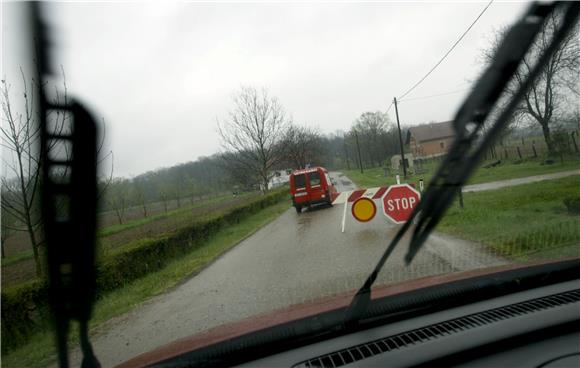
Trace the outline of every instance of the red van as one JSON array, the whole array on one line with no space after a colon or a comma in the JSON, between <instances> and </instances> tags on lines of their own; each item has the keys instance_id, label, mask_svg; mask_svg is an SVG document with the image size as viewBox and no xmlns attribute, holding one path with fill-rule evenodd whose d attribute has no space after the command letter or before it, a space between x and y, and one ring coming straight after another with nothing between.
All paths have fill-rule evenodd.
<instances>
[{"instance_id":1,"label":"red van","mask_svg":"<svg viewBox=\"0 0 580 368\"><path fill-rule=\"evenodd\" d=\"M299 214L303 207L309 207L314 204L324 203L328 204L332 204L332 194L337 192L326 169L322 167L316 167L294 171L290 176L290 188L293 205Z\"/></svg>"}]
</instances>

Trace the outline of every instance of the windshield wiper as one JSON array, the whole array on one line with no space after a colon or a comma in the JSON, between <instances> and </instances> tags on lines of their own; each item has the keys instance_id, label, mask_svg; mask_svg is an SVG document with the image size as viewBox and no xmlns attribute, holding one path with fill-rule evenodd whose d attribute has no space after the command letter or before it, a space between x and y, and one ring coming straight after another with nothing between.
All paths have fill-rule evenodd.
<instances>
[{"instance_id":1,"label":"windshield wiper","mask_svg":"<svg viewBox=\"0 0 580 368\"><path fill-rule=\"evenodd\" d=\"M81 364L82 368L95 368L100 367L89 340L88 326L96 296L96 280L95 251L97 199L97 126L90 113L79 103L71 99L66 103L50 102L45 94L45 82L51 74L47 28L41 17L40 6L37 2L29 4L33 38L36 54L36 82L40 139L40 161L42 176L40 189L43 225L46 249L49 300L54 318L59 367L69 367L67 343L72 320L79 321L79 338L83 359ZM55 127L54 118L49 118L49 113L62 115L62 127ZM65 157L57 152L64 147L70 147Z\"/></svg>"},{"instance_id":2,"label":"windshield wiper","mask_svg":"<svg viewBox=\"0 0 580 368\"><path fill-rule=\"evenodd\" d=\"M508 31L497 50L494 59L477 82L471 93L460 107L454 119L455 140L449 152L429 184L422 200L392 240L372 272L353 298L346 312L344 323L346 327L355 326L367 310L371 297L371 288L383 266L413 222L417 222L412 234L408 252L405 257L407 265L413 260L460 190L481 161L486 151L500 134L525 94L564 39L574 26L580 13L580 2L556 2L548 4L532 4L521 19ZM517 91L484 132L484 124L491 112L498 104L500 98L547 19L557 11L561 12L562 20L545 52L539 56L536 63L529 73L527 79L521 82Z\"/></svg>"}]
</instances>

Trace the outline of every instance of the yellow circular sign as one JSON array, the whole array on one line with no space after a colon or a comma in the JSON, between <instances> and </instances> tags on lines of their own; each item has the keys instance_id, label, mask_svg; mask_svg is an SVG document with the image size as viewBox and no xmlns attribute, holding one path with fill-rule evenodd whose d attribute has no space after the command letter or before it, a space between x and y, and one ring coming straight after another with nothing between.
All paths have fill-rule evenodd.
<instances>
[{"instance_id":1,"label":"yellow circular sign","mask_svg":"<svg viewBox=\"0 0 580 368\"><path fill-rule=\"evenodd\" d=\"M353 217L359 221L364 222L371 221L369 220L373 219L376 213L376 205L372 199L364 197L362 197L353 202L351 210Z\"/></svg>"}]
</instances>

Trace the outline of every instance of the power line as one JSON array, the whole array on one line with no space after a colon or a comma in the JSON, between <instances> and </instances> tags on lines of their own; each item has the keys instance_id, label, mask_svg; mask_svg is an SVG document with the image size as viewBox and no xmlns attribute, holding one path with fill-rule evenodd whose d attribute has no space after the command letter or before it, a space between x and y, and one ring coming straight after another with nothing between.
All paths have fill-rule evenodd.
<instances>
[{"instance_id":1,"label":"power line","mask_svg":"<svg viewBox=\"0 0 580 368\"><path fill-rule=\"evenodd\" d=\"M391 103L387 109L385 113L385 115L388 114L388 113L394 104L392 101Z\"/></svg>"},{"instance_id":2,"label":"power line","mask_svg":"<svg viewBox=\"0 0 580 368\"><path fill-rule=\"evenodd\" d=\"M399 97L399 99L402 99L415 89L418 86L438 67L453 50L477 22L490 6L494 0L491 0L476 18L466 30L452 46L434 66L429 70L425 76L424 76L408 90L404 94Z\"/></svg>"},{"instance_id":3,"label":"power line","mask_svg":"<svg viewBox=\"0 0 580 368\"><path fill-rule=\"evenodd\" d=\"M466 88L468 89L463 89L446 92L425 96L410 98L409 98L397 101L400 102L405 102L410 101L427 99L437 97L443 96L450 95L466 91L471 90L471 88Z\"/></svg>"}]
</instances>

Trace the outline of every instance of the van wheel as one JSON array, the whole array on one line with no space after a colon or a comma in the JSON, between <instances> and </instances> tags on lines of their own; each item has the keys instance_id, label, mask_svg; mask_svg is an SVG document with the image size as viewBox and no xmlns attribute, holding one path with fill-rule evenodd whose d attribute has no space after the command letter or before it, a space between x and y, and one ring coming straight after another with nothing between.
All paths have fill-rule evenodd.
<instances>
[{"instance_id":1,"label":"van wheel","mask_svg":"<svg viewBox=\"0 0 580 368\"><path fill-rule=\"evenodd\" d=\"M332 207L332 202L331 197L329 192L328 191L325 193L326 197L327 199L328 197L327 204Z\"/></svg>"},{"instance_id":2,"label":"van wheel","mask_svg":"<svg viewBox=\"0 0 580 368\"><path fill-rule=\"evenodd\" d=\"M302 209L301 206L295 206L295 209L298 214L300 214Z\"/></svg>"}]
</instances>

